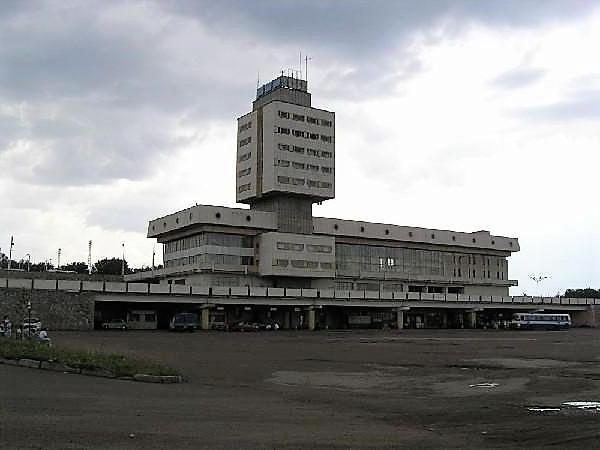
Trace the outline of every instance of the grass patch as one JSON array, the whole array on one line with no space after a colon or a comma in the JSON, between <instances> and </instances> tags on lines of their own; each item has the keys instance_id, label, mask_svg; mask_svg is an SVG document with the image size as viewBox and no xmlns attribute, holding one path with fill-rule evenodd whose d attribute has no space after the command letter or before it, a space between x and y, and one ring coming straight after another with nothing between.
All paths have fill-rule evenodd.
<instances>
[{"instance_id":1,"label":"grass patch","mask_svg":"<svg viewBox=\"0 0 600 450\"><path fill-rule=\"evenodd\" d=\"M114 354L83 350L73 350L47 346L33 341L8 339L0 339L0 357L7 359L30 359L42 361L51 361L64 364L71 367L83 369L103 369L111 371L117 376L132 376L136 374L162 375L180 375L178 371L169 367L150 361Z\"/></svg>"}]
</instances>

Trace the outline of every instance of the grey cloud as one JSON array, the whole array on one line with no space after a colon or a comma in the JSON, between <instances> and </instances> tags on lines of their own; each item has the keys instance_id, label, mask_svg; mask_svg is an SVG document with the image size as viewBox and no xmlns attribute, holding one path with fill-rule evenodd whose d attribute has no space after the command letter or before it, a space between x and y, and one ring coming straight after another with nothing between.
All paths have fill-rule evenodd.
<instances>
[{"instance_id":1,"label":"grey cloud","mask_svg":"<svg viewBox=\"0 0 600 450\"><path fill-rule=\"evenodd\" d=\"M59 1L3 2L0 15L0 157L17 140L29 143L31 167L22 170L32 184L79 185L105 183L116 178L141 179L150 173L161 156L174 153L183 142L176 134L177 125L206 125L209 120L233 122L233 117L248 110L257 67L279 67L296 59L287 54L306 47L325 74L322 93L326 97L352 99L352 92L362 95L386 95L389 87L422 71L422 64L405 45L416 32L425 33L437 24L450 23L454 33L471 20L520 26L555 17L575 16L596 5L586 2L547 1L542 5L533 1L435 1L427 2L349 1L339 2L315 0L249 3L241 0L213 2L181 1L167 2L63 2ZM24 106L25 117L20 119L3 115L2 107ZM336 66L356 68L348 73L338 73L328 68Z\"/></svg>"},{"instance_id":2,"label":"grey cloud","mask_svg":"<svg viewBox=\"0 0 600 450\"><path fill-rule=\"evenodd\" d=\"M529 85L541 79L545 75L545 71L537 69L522 68L518 68L505 73L496 78L492 83L499 87L509 89L521 88Z\"/></svg>"},{"instance_id":3,"label":"grey cloud","mask_svg":"<svg viewBox=\"0 0 600 450\"><path fill-rule=\"evenodd\" d=\"M514 112L516 116L534 120L547 121L597 120L600 116L600 90L580 90L563 101L552 103L546 105L533 107Z\"/></svg>"}]
</instances>

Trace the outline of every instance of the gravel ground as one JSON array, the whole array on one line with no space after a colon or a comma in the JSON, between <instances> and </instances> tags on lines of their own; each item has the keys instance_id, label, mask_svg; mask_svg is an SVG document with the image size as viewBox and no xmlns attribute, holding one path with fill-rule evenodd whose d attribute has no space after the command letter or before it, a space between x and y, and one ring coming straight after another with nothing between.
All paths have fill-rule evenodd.
<instances>
[{"instance_id":1,"label":"gravel ground","mask_svg":"<svg viewBox=\"0 0 600 450\"><path fill-rule=\"evenodd\" d=\"M75 449L136 448L457 448L597 448L600 437L600 404L564 405L568 402L600 402L600 330L574 329L567 332L536 332L465 330L430 330L326 332L291 332L235 333L201 332L180 334L165 332L53 332L54 345L105 350L150 358L180 369L188 381L177 385L157 385L82 376L0 365L0 440L3 448Z\"/></svg>"}]
</instances>

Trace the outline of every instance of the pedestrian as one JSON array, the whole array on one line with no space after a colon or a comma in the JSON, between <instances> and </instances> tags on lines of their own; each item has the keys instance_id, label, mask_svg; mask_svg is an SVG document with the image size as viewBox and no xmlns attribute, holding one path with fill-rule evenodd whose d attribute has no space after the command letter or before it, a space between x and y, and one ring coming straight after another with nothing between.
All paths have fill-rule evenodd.
<instances>
[{"instance_id":1,"label":"pedestrian","mask_svg":"<svg viewBox=\"0 0 600 450\"><path fill-rule=\"evenodd\" d=\"M44 343L50 346L51 341L48 335L47 330L45 327L41 329L37 337L37 338L40 343Z\"/></svg>"},{"instance_id":2,"label":"pedestrian","mask_svg":"<svg viewBox=\"0 0 600 450\"><path fill-rule=\"evenodd\" d=\"M12 329L12 325L7 315L5 315L3 321L4 336L7 337L11 337Z\"/></svg>"},{"instance_id":3,"label":"pedestrian","mask_svg":"<svg viewBox=\"0 0 600 450\"><path fill-rule=\"evenodd\" d=\"M16 339L20 340L21 339L23 338L23 329L22 325L19 325L16 331Z\"/></svg>"}]
</instances>

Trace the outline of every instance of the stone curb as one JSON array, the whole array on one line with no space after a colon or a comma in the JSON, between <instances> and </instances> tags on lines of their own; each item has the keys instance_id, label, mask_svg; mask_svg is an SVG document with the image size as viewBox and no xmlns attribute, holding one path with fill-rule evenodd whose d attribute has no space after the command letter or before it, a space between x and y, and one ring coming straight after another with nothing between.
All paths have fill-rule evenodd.
<instances>
[{"instance_id":1,"label":"stone curb","mask_svg":"<svg viewBox=\"0 0 600 450\"><path fill-rule=\"evenodd\" d=\"M180 376L162 376L143 374L137 374L132 377L128 376L117 377L113 372L105 369L81 369L53 361L42 361L27 359L12 359L0 358L0 364L2 364L40 369L59 372L79 374L91 376L117 379L127 381L134 381L152 383L160 383L165 384L182 383L184 379Z\"/></svg>"},{"instance_id":2,"label":"stone curb","mask_svg":"<svg viewBox=\"0 0 600 450\"><path fill-rule=\"evenodd\" d=\"M167 384L176 383L180 383L183 381L181 376L161 376L142 374L137 374L132 378L136 381L151 383L162 383Z\"/></svg>"}]
</instances>

